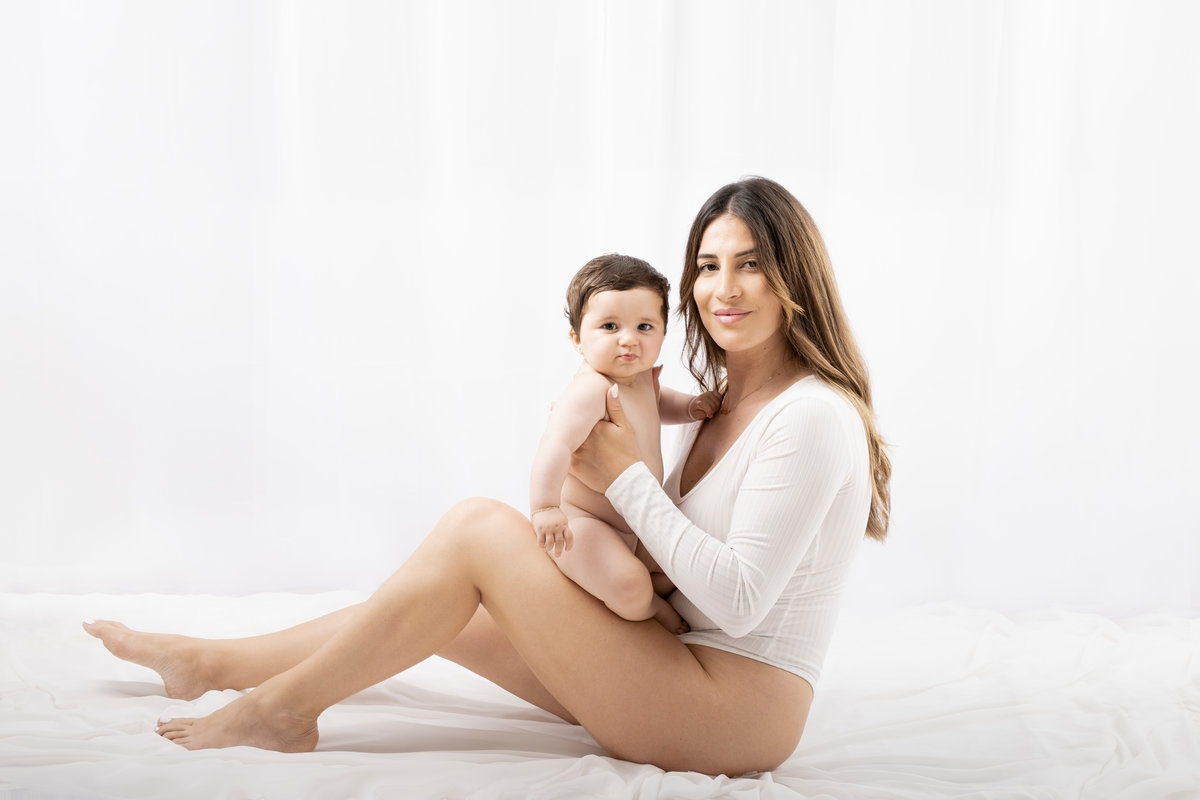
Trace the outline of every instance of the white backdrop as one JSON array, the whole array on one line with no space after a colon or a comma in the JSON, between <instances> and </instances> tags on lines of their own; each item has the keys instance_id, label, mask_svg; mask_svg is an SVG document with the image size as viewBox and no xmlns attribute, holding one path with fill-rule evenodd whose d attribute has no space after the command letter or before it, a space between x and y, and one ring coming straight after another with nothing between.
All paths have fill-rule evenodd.
<instances>
[{"instance_id":1,"label":"white backdrop","mask_svg":"<svg viewBox=\"0 0 1200 800\"><path fill-rule=\"evenodd\" d=\"M750 172L777 178L808 206L825 233L853 321L873 371L882 429L895 447L891 541L865 545L850 599L865 606L948 600L1009 609L1050 606L1119 612L1200 609L1196 402L1200 103L1199 10L1188 2L486 2L0 2L0 590L220 592L373 587L455 499L478 493L525 505L527 470L548 404L576 366L561 311L566 279L587 259L606 250L640 254L677 281L688 222L717 186ZM668 383L689 389L674 334L664 350Z\"/></svg>"}]
</instances>

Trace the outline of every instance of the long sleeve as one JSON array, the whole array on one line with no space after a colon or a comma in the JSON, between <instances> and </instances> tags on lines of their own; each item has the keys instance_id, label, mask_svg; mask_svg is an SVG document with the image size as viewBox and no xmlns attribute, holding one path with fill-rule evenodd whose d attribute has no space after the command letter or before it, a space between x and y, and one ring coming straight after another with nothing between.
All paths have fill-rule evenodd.
<instances>
[{"instance_id":1,"label":"long sleeve","mask_svg":"<svg viewBox=\"0 0 1200 800\"><path fill-rule=\"evenodd\" d=\"M761 412L739 439L682 500L668 493L677 486L678 467L663 489L643 464L631 465L605 493L689 603L729 638L760 637L765 649L782 646L765 642L787 636L810 643L826 639L833 623L826 620L863 532L870 496L864 432L856 412L843 397L819 382L820 392L810 386L785 393Z\"/></svg>"},{"instance_id":2,"label":"long sleeve","mask_svg":"<svg viewBox=\"0 0 1200 800\"><path fill-rule=\"evenodd\" d=\"M667 496L644 465L634 465L609 488L609 498L678 588L707 616L733 637L744 636L758 625L779 596L818 532L847 471L850 456L839 419L823 412L829 404L814 400L794 403L782 411L763 442L733 502L732 523L724 542L699 529Z\"/></svg>"}]
</instances>

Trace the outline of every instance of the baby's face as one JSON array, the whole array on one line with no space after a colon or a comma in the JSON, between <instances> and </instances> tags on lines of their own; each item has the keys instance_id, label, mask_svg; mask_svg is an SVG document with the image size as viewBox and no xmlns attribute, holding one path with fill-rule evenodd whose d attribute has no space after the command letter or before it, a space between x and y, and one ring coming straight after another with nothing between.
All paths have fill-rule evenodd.
<instances>
[{"instance_id":1,"label":"baby's face","mask_svg":"<svg viewBox=\"0 0 1200 800\"><path fill-rule=\"evenodd\" d=\"M662 316L662 297L652 289L640 287L621 291L602 291L591 296L585 306L578 332L572 332L571 337L587 363L598 372L614 380L631 377L655 366L665 337L665 321Z\"/></svg>"}]
</instances>

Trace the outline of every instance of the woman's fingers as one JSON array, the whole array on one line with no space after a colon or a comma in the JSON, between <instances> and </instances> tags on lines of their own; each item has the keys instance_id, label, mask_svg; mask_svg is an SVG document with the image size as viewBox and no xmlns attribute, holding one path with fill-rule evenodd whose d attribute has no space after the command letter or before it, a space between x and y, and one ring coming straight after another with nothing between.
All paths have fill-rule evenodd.
<instances>
[{"instance_id":1,"label":"woman's fingers","mask_svg":"<svg viewBox=\"0 0 1200 800\"><path fill-rule=\"evenodd\" d=\"M628 422L623 410L619 396L618 384L613 384L606 396L606 406L609 420L615 425L622 428L627 427Z\"/></svg>"}]
</instances>

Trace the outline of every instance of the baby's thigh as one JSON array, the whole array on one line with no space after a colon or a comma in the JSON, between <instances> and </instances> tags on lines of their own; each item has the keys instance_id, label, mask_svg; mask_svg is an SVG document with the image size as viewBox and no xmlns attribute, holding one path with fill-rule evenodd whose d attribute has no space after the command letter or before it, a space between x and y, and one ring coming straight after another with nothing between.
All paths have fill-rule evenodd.
<instances>
[{"instance_id":1,"label":"baby's thigh","mask_svg":"<svg viewBox=\"0 0 1200 800\"><path fill-rule=\"evenodd\" d=\"M637 537L633 534L618 529L603 520L572 506L564 509L568 518L568 524L572 532L576 537L585 540L585 547L590 547L598 544L603 547L611 546L614 540L622 545L630 554L634 554L638 543Z\"/></svg>"},{"instance_id":2,"label":"baby's thigh","mask_svg":"<svg viewBox=\"0 0 1200 800\"><path fill-rule=\"evenodd\" d=\"M646 571L644 566L634 552L638 540L634 535L621 532L604 521L588 516L569 516L568 523L573 535L573 547L554 559L568 576L579 570L585 570L591 573L616 575L633 571Z\"/></svg>"}]
</instances>

